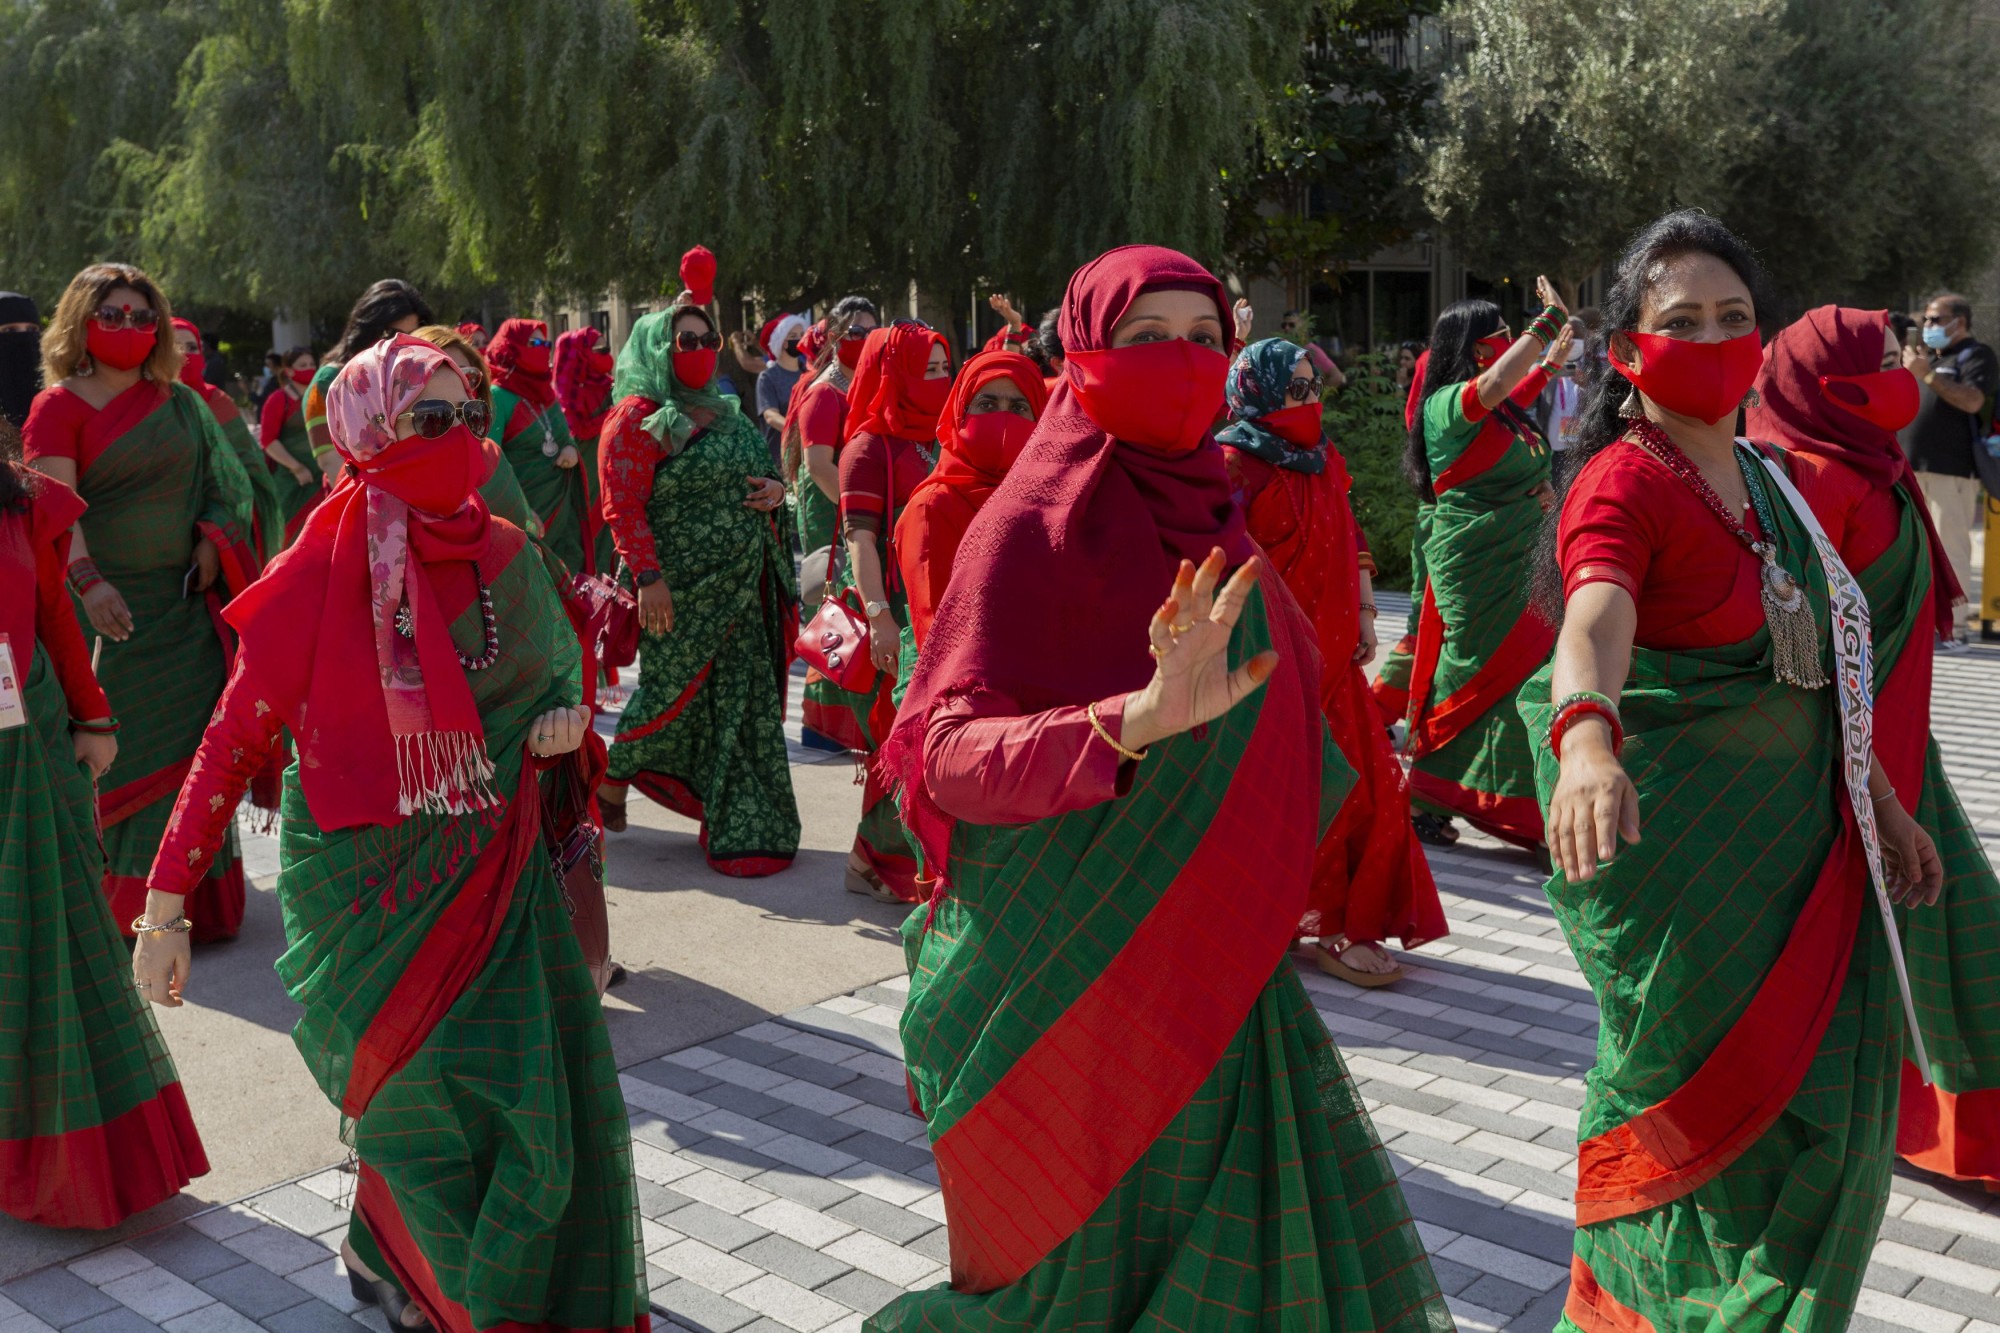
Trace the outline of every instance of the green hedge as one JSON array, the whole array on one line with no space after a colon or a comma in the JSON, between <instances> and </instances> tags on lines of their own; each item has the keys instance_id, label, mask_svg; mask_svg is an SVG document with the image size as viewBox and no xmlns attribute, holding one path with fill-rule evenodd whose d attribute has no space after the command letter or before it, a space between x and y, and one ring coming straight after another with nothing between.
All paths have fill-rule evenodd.
<instances>
[{"instance_id":1,"label":"green hedge","mask_svg":"<svg viewBox=\"0 0 2000 1333\"><path fill-rule=\"evenodd\" d=\"M1368 540L1377 568L1375 587L1407 591L1411 577L1410 547L1417 499L1401 468L1406 436L1404 421L1405 395L1393 382L1393 364L1388 356L1371 354L1359 357L1347 370L1347 385L1326 405L1325 424L1331 440L1341 451L1353 481L1352 506Z\"/></svg>"}]
</instances>

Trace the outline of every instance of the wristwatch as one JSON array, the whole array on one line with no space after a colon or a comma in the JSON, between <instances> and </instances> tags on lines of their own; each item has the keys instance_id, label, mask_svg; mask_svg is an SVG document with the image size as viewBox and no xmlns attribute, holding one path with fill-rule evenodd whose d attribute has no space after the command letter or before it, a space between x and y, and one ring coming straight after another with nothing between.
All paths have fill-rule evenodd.
<instances>
[{"instance_id":1,"label":"wristwatch","mask_svg":"<svg viewBox=\"0 0 2000 1333\"><path fill-rule=\"evenodd\" d=\"M663 576L658 569L644 571L635 575L635 584L642 588L650 586L660 581Z\"/></svg>"},{"instance_id":2,"label":"wristwatch","mask_svg":"<svg viewBox=\"0 0 2000 1333\"><path fill-rule=\"evenodd\" d=\"M871 620L889 610L887 603L873 601L864 601L864 611L866 618Z\"/></svg>"}]
</instances>

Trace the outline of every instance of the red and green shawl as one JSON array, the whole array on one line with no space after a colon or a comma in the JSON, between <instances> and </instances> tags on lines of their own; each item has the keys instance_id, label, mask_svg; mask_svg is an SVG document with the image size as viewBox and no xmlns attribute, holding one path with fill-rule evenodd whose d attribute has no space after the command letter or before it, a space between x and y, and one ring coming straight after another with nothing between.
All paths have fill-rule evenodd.
<instances>
[{"instance_id":1,"label":"red and green shawl","mask_svg":"<svg viewBox=\"0 0 2000 1333\"><path fill-rule=\"evenodd\" d=\"M1407 753L1411 756L1411 790L1421 803L1520 846L1544 841L1541 813L1535 802L1533 763L1513 700L1523 681L1548 659L1555 633L1529 607L1528 573L1543 512L1535 490L1550 478L1550 451L1537 435L1512 424L1513 416L1480 409L1472 383L1438 388L1423 404L1425 436L1435 497L1418 529L1423 580L1409 684Z\"/></svg>"},{"instance_id":2,"label":"red and green shawl","mask_svg":"<svg viewBox=\"0 0 2000 1333\"><path fill-rule=\"evenodd\" d=\"M134 631L124 642L104 641L97 674L122 724L114 784L99 791L99 811L107 863L105 890L121 929L143 912L146 875L212 709L222 692L235 639L219 617L223 602L249 585L259 566L250 540L254 524L251 486L231 446L200 396L183 384L167 390L143 380L91 417L81 440L77 489L91 507L83 523L91 556L131 609ZM242 919L245 887L232 831L228 845L185 903L196 941L234 938ZM182 595L195 541L206 536L222 556L222 577L207 595Z\"/></svg>"},{"instance_id":3,"label":"red and green shawl","mask_svg":"<svg viewBox=\"0 0 2000 1333\"><path fill-rule=\"evenodd\" d=\"M1767 631L1737 644L1669 652L1636 647L1619 704L1625 731L1623 762L1639 793L1643 841L1621 849L1588 885L1551 877L1546 891L1601 1011L1599 1043L1581 1114L1572 1281L1562 1331L1630 1333L1648 1329L1837 1330L1847 1326L1888 1197L1902 1033L1898 996L1842 771L1841 723L1835 689L1804 690L1774 680ZM1750 481L1775 499L1780 563L1802 575L1818 626L1829 625L1828 582L1802 525L1761 476ZM1552 710L1547 666L1522 687L1518 709L1531 736L1546 737ZM1534 745L1537 784L1546 802L1559 770L1541 739Z\"/></svg>"}]
</instances>

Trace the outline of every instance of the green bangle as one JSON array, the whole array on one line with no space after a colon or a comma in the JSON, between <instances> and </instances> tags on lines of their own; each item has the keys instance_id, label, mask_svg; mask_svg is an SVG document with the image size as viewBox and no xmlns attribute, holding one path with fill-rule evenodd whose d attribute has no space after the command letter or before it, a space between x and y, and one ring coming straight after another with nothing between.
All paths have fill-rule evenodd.
<instances>
[{"instance_id":1,"label":"green bangle","mask_svg":"<svg viewBox=\"0 0 2000 1333\"><path fill-rule=\"evenodd\" d=\"M111 735L118 732L121 726L115 717L91 721L71 719L71 730L93 734Z\"/></svg>"}]
</instances>

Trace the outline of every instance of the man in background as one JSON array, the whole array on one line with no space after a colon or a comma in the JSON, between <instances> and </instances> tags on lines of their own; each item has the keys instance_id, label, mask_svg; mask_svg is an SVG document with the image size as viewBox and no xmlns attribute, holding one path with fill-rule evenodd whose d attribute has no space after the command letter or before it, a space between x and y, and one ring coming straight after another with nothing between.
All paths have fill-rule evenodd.
<instances>
[{"instance_id":1,"label":"man in background","mask_svg":"<svg viewBox=\"0 0 2000 1333\"><path fill-rule=\"evenodd\" d=\"M2000 356L1972 336L1970 302L1960 294L1940 293L1929 302L1921 320L1921 346L1905 346L1903 363L1920 380L1921 398L1917 418L1901 433L1901 442L1914 468L1933 521L1961 587L1970 592L1973 543L1980 522L1982 505L1974 455L1991 427L1996 391L2000 391ZM1963 647L1968 633L1963 628L1940 646L1948 651Z\"/></svg>"}]
</instances>

